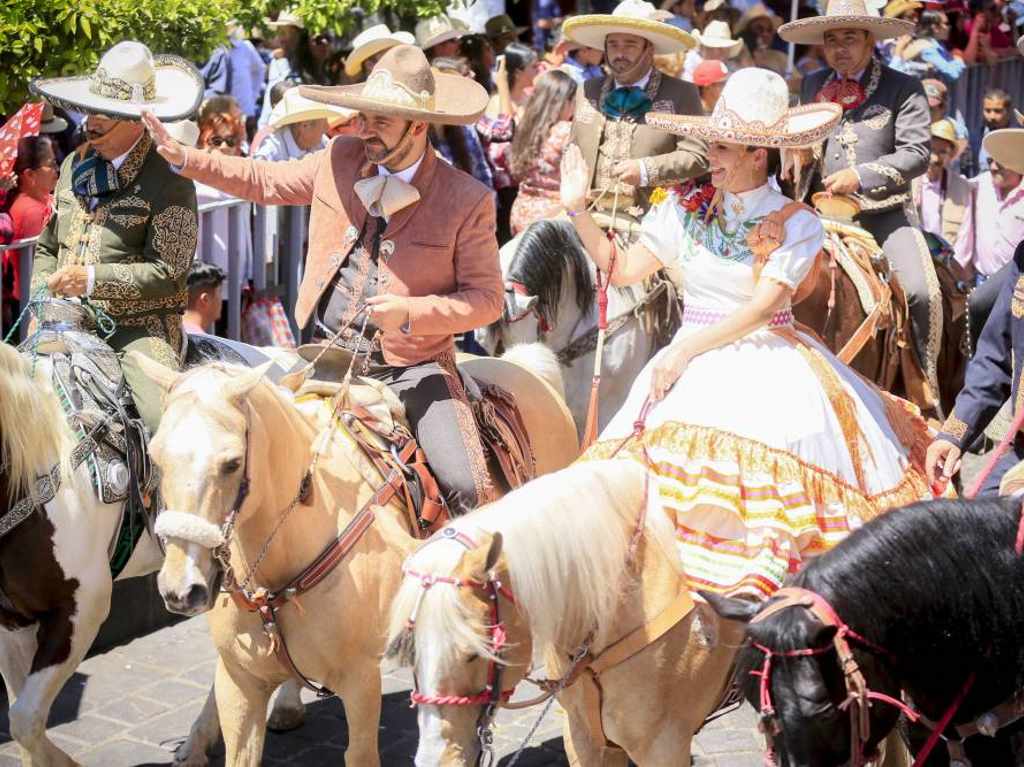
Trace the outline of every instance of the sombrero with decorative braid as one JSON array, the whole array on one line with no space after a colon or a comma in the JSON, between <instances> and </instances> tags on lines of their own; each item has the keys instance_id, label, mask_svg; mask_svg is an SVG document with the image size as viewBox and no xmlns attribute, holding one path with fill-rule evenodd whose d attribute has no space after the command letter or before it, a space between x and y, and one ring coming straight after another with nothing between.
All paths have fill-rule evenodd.
<instances>
[{"instance_id":1,"label":"sombrero with decorative braid","mask_svg":"<svg viewBox=\"0 0 1024 767\"><path fill-rule=\"evenodd\" d=\"M812 146L824 140L840 120L842 109L834 103L814 103L789 109L789 91L785 80L773 71L752 67L739 70L729 77L711 115L697 116L650 112L646 116L646 122L653 127L678 135L699 138L709 142L721 142L763 147L792 148Z\"/></svg>"},{"instance_id":2,"label":"sombrero with decorative braid","mask_svg":"<svg viewBox=\"0 0 1024 767\"><path fill-rule=\"evenodd\" d=\"M809 17L786 23L779 28L778 33L783 40L797 44L814 45L823 44L825 32L843 29L858 29L870 33L877 40L894 38L913 33L916 27L913 22L891 17L884 17L871 11L863 0L830 0L825 15Z\"/></svg>"},{"instance_id":3,"label":"sombrero with decorative braid","mask_svg":"<svg viewBox=\"0 0 1024 767\"><path fill-rule=\"evenodd\" d=\"M566 38L579 44L600 50L604 49L607 35L616 33L636 35L651 42L657 55L675 54L694 47L697 43L691 34L665 22L672 14L658 10L650 3L640 0L622 0L611 14L590 14L571 17L564 22L562 30Z\"/></svg>"},{"instance_id":4,"label":"sombrero with decorative braid","mask_svg":"<svg viewBox=\"0 0 1024 767\"><path fill-rule=\"evenodd\" d=\"M114 46L103 55L96 70L90 75L36 79L30 85L30 91L57 106L77 112L100 114L119 119L139 119L143 110L150 111L161 121L176 121L192 116L200 105L204 91L204 81L198 70L185 59L171 55L153 55L147 46L137 42L125 41Z\"/></svg>"},{"instance_id":5,"label":"sombrero with decorative braid","mask_svg":"<svg viewBox=\"0 0 1024 767\"><path fill-rule=\"evenodd\" d=\"M486 109L489 97L485 89L473 80L459 75L434 72L421 49L415 46L402 44L388 49L374 67L365 83L342 86L300 86L301 95L311 100L364 112L383 114L440 124L463 125L475 123Z\"/></svg>"}]
</instances>

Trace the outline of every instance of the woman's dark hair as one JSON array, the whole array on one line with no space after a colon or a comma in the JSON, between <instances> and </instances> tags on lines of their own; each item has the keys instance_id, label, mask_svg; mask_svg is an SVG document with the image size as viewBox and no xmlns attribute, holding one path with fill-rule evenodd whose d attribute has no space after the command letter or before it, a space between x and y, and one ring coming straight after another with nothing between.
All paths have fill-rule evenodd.
<instances>
[{"instance_id":1,"label":"woman's dark hair","mask_svg":"<svg viewBox=\"0 0 1024 767\"><path fill-rule=\"evenodd\" d=\"M472 162L467 145L464 131L462 126L454 125L437 125L431 124L429 131L431 142L437 149L443 145L447 147L450 153L454 166L472 175ZM468 77L471 73L469 61L461 57L437 57L431 61L431 67L440 72Z\"/></svg>"},{"instance_id":2,"label":"woman's dark hair","mask_svg":"<svg viewBox=\"0 0 1024 767\"><path fill-rule=\"evenodd\" d=\"M50 148L51 152L50 157L52 161L52 143L48 136L38 135L20 139L17 146L17 154L13 170L15 174L19 175L28 170L36 170L42 167L46 148Z\"/></svg>"},{"instance_id":3,"label":"woman's dark hair","mask_svg":"<svg viewBox=\"0 0 1024 767\"><path fill-rule=\"evenodd\" d=\"M459 55L467 60L475 80L490 93L494 90L490 69L486 65L484 59L486 50L492 46L485 35L475 34L462 37L459 44Z\"/></svg>"},{"instance_id":4,"label":"woman's dark hair","mask_svg":"<svg viewBox=\"0 0 1024 767\"><path fill-rule=\"evenodd\" d=\"M571 76L559 70L550 70L536 80L533 91L524 108L522 118L515 132L509 153L509 165L513 176L521 180L539 156L543 145L555 124L559 121L566 104L571 103L576 94L577 83Z\"/></svg>"},{"instance_id":5,"label":"woman's dark hair","mask_svg":"<svg viewBox=\"0 0 1024 767\"><path fill-rule=\"evenodd\" d=\"M947 17L942 11L927 10L921 13L915 33L915 38L934 38L935 31Z\"/></svg>"},{"instance_id":6,"label":"woman's dark hair","mask_svg":"<svg viewBox=\"0 0 1024 767\"><path fill-rule=\"evenodd\" d=\"M271 87L269 98L271 109L279 103L287 91L297 86L296 82L287 79L278 82Z\"/></svg>"},{"instance_id":7,"label":"woman's dark hair","mask_svg":"<svg viewBox=\"0 0 1024 767\"><path fill-rule=\"evenodd\" d=\"M291 72L288 78L306 84L328 84L325 80L318 64L315 60L310 50L310 36L308 31L304 29L299 29L297 42L294 49L286 53Z\"/></svg>"},{"instance_id":8,"label":"woman's dark hair","mask_svg":"<svg viewBox=\"0 0 1024 767\"><path fill-rule=\"evenodd\" d=\"M509 86L510 90L514 89L518 75L524 70L528 68L537 61L537 53L531 48L519 42L513 42L506 47L504 53Z\"/></svg>"}]
</instances>

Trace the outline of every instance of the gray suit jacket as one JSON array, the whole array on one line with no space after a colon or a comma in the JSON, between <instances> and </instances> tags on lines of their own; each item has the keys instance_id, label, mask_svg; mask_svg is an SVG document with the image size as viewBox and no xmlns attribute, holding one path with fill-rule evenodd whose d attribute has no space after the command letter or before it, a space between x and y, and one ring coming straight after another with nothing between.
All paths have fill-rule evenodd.
<instances>
[{"instance_id":1,"label":"gray suit jacket","mask_svg":"<svg viewBox=\"0 0 1024 767\"><path fill-rule=\"evenodd\" d=\"M638 122L633 128L628 150L628 159L641 159L646 169L649 188L679 182L703 174L707 169L707 149L702 141L675 136ZM572 139L580 148L590 170L592 189L598 158L598 151L604 136L607 121L602 111L602 100L615 84L610 77L588 79L582 88L577 88L577 100L572 132ZM697 115L704 113L696 86L664 74L655 69L647 88L652 104L652 111Z\"/></svg>"},{"instance_id":2,"label":"gray suit jacket","mask_svg":"<svg viewBox=\"0 0 1024 767\"><path fill-rule=\"evenodd\" d=\"M861 176L861 188L857 197L866 213L903 206L910 198L912 180L926 172L930 155L930 114L925 94L919 80L887 67L873 59L866 69L860 82L869 95L863 104L846 112L824 146L820 171L822 178L845 168L854 167ZM801 89L801 103L812 103L831 75L832 69L821 69L804 78Z\"/></svg>"}]
</instances>

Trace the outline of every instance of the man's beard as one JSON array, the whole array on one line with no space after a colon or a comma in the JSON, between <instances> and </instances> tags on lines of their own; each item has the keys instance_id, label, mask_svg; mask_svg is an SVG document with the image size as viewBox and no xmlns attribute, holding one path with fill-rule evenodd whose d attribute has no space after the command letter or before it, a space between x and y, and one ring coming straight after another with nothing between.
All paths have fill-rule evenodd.
<instances>
[{"instance_id":1,"label":"man's beard","mask_svg":"<svg viewBox=\"0 0 1024 767\"><path fill-rule=\"evenodd\" d=\"M988 130L992 131L1008 127L1008 121L1003 122L999 122L984 120L984 125Z\"/></svg>"}]
</instances>

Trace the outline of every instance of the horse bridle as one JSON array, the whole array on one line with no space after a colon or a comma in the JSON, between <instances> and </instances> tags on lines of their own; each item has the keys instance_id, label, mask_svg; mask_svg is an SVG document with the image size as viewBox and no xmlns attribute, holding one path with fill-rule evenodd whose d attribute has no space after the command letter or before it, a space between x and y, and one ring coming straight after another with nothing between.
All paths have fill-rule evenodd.
<instances>
[{"instance_id":1,"label":"horse bridle","mask_svg":"<svg viewBox=\"0 0 1024 767\"><path fill-rule=\"evenodd\" d=\"M517 603L510 589L489 573L484 581L420 572L403 566L403 575L419 581L421 588L406 626L407 630L414 630L419 609L428 590L438 584L460 588L470 588L483 590L489 602L490 624L488 628L491 658L489 659L484 690L472 695L427 695L414 688L410 695L411 705L483 706L477 721L476 733L480 746L477 765L491 765L494 760L492 723L500 705L508 702L516 688L502 689L501 683L503 668L500 661L507 644L507 632L501 618L500 599L504 598L513 606ZM477 548L477 542L467 534L447 526L428 540L417 551L437 541L454 541L469 551ZM414 684L419 684L414 675Z\"/></svg>"},{"instance_id":2,"label":"horse bridle","mask_svg":"<svg viewBox=\"0 0 1024 767\"><path fill-rule=\"evenodd\" d=\"M817 593L803 588L789 587L778 590L774 596L780 598L763 609L751 620L751 624L761 622L783 610L795 607L805 608L824 625L837 628L837 632L830 644L820 648L804 648L786 651L774 650L756 642L753 646L765 654L761 671L750 671L751 675L759 677L759 699L760 727L766 738L766 764L776 765L772 737L780 732L780 727L771 696L772 658L777 657L809 657L836 652L844 679L847 696L839 705L840 709L848 709L851 727L851 750L850 767L864 767L868 759L865 753L866 745L870 739L870 707L872 700L895 706L912 721L918 721L920 715L902 701L886 694L870 690L851 649L851 641L876 654L889 657L888 651L859 634L843 621L829 603Z\"/></svg>"}]
</instances>

